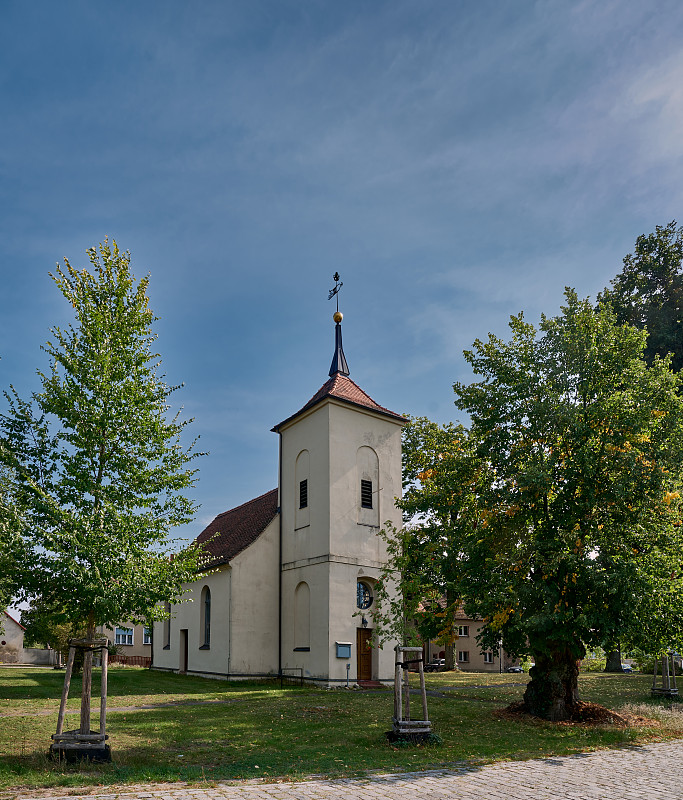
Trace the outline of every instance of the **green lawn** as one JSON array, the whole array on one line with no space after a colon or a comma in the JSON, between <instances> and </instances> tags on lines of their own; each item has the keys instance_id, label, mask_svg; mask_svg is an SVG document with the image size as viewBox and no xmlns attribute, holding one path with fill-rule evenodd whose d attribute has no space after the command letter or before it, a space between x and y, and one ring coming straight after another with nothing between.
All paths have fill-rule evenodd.
<instances>
[{"instance_id":1,"label":"green lawn","mask_svg":"<svg viewBox=\"0 0 683 800\"><path fill-rule=\"evenodd\" d=\"M430 716L443 744L420 747L394 747L383 738L391 724L392 696L388 690L377 692L290 687L280 688L278 683L222 682L132 668L112 668L109 673L109 706L108 729L114 764L67 766L52 763L46 756L55 725L64 672L47 669L0 668L0 713L13 715L0 717L0 791L19 786L70 786L144 781L207 780L280 776L293 778L314 774L335 776L361 774L369 770L411 770L443 765L561 754L683 736L683 714L660 713L662 704L649 700L650 677L637 675L609 676L589 674L580 677L582 697L616 709L645 703L648 714L660 719L658 726L624 729L556 725L535 721L509 721L495 717L495 710L521 698L528 676L473 673L441 673L426 675L428 688L439 695L429 697ZM70 707L79 708L80 680L73 680ZM173 702L179 705L133 711L130 707ZM66 729L78 727L78 715L68 715ZM197 706L196 701L217 701L221 702ZM96 677L94 693L100 690Z\"/></svg>"}]
</instances>

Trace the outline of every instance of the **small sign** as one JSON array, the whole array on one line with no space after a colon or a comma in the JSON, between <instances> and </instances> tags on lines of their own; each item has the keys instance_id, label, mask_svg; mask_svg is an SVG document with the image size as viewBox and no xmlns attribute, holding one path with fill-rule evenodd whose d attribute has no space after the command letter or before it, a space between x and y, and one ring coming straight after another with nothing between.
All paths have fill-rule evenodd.
<instances>
[{"instance_id":1,"label":"small sign","mask_svg":"<svg viewBox=\"0 0 683 800\"><path fill-rule=\"evenodd\" d=\"M336 646L336 658L350 658L351 654L351 642L335 642Z\"/></svg>"}]
</instances>

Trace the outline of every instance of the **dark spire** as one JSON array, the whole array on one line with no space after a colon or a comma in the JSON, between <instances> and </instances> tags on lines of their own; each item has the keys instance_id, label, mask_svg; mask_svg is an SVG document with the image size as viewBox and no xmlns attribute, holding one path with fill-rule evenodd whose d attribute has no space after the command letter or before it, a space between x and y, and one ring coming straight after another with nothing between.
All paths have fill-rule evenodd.
<instances>
[{"instance_id":1,"label":"dark spire","mask_svg":"<svg viewBox=\"0 0 683 800\"><path fill-rule=\"evenodd\" d=\"M335 287L329 293L328 299L336 298L336 311L333 316L335 324L335 351L329 373L330 378L340 374L345 376L349 376L349 368L343 351L342 340L341 322L343 318L343 314L339 310L338 295L343 284L340 280L339 272L335 272L333 279L335 282Z\"/></svg>"},{"instance_id":2,"label":"dark spire","mask_svg":"<svg viewBox=\"0 0 683 800\"><path fill-rule=\"evenodd\" d=\"M329 377L333 377L337 374L348 376L350 374L347 362L343 351L341 323L342 313L337 311L334 316L335 322L335 350L329 373Z\"/></svg>"}]
</instances>

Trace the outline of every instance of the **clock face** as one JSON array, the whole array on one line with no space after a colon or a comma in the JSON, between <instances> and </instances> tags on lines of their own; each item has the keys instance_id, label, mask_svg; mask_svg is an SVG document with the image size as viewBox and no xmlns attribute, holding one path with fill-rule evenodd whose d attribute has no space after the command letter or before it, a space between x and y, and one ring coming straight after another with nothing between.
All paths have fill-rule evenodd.
<instances>
[{"instance_id":1,"label":"clock face","mask_svg":"<svg viewBox=\"0 0 683 800\"><path fill-rule=\"evenodd\" d=\"M358 581L357 584L357 607L363 610L368 608L372 605L373 599L370 587L365 583Z\"/></svg>"}]
</instances>

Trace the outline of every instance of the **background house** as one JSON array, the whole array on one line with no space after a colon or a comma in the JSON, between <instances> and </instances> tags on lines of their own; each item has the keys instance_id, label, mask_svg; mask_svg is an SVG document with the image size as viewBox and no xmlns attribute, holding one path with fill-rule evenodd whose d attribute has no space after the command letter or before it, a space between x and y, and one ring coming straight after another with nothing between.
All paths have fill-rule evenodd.
<instances>
[{"instance_id":1,"label":"background house","mask_svg":"<svg viewBox=\"0 0 683 800\"><path fill-rule=\"evenodd\" d=\"M109 654L109 663L121 663L136 666L150 667L152 660L152 647L151 630L147 626L130 622L125 622L113 627L99 626L98 633L106 637L112 646L116 646L116 655Z\"/></svg>"},{"instance_id":2,"label":"background house","mask_svg":"<svg viewBox=\"0 0 683 800\"><path fill-rule=\"evenodd\" d=\"M6 611L2 611L3 619L3 627L4 631L0 636L0 663L23 663L24 637L25 628Z\"/></svg>"}]
</instances>

